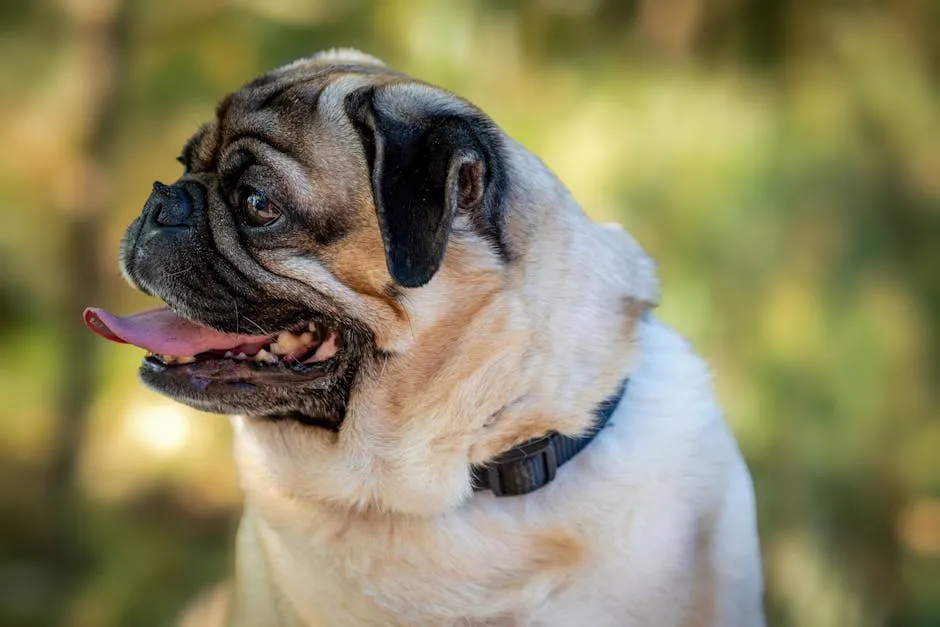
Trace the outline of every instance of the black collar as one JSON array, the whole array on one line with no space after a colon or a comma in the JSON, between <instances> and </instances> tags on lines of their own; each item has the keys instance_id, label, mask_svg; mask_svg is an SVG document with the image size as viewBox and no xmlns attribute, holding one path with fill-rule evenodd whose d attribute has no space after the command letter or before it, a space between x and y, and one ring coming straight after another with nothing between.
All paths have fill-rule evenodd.
<instances>
[{"instance_id":1,"label":"black collar","mask_svg":"<svg viewBox=\"0 0 940 627\"><path fill-rule=\"evenodd\" d=\"M523 495L538 489L551 482L555 477L557 468L568 462L588 445L607 424L623 396L627 383L625 379L613 395L602 401L594 411L595 423L590 431L579 437L572 437L553 432L541 437L528 440L499 455L488 463L471 467L474 490L481 491L489 489L497 496L508 496Z\"/></svg>"}]
</instances>

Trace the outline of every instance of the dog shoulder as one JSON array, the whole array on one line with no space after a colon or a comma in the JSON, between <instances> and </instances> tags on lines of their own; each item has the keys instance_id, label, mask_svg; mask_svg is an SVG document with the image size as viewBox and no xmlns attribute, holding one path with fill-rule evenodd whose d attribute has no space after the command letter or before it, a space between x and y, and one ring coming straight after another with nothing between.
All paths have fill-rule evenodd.
<instances>
[{"instance_id":1,"label":"dog shoulder","mask_svg":"<svg viewBox=\"0 0 940 627\"><path fill-rule=\"evenodd\" d=\"M600 439L593 459L577 477L574 491L585 497L578 510L595 512L591 517L604 520L604 524L594 527L588 551L606 564L597 573L620 573L616 587L594 578L592 584L606 590L609 611L629 611L651 624L728 625L760 625L761 565L757 539L753 491L745 462L715 398L710 371L683 337L650 315L638 327L639 358L620 408L614 413L610 430Z\"/></svg>"},{"instance_id":2,"label":"dog shoulder","mask_svg":"<svg viewBox=\"0 0 940 627\"><path fill-rule=\"evenodd\" d=\"M639 360L629 382L625 420L630 426L634 437L640 437L650 443L676 449L676 460L686 459L692 448L698 448L706 441L722 442L721 450L707 456L720 460L726 457L728 444L734 445L715 396L712 375L707 365L694 351L689 342L678 333L651 315L646 316L638 327Z\"/></svg>"},{"instance_id":3,"label":"dog shoulder","mask_svg":"<svg viewBox=\"0 0 940 627\"><path fill-rule=\"evenodd\" d=\"M662 461L655 466L656 471L675 480L681 490L703 515L715 515L725 504L729 493L737 494L743 489L742 480L750 491L750 478L742 453L717 401L711 372L705 361L696 354L688 341L663 323L649 317L640 329L641 359L635 378L631 379L633 411L637 418L637 438ZM747 508L753 511L753 496Z\"/></svg>"},{"instance_id":4,"label":"dog shoulder","mask_svg":"<svg viewBox=\"0 0 940 627\"><path fill-rule=\"evenodd\" d=\"M649 436L645 440L661 463L657 470L670 487L668 498L681 500L685 515L675 518L688 520L688 527L682 535L696 571L689 612L696 617L692 624L713 625L763 625L761 602L763 581L753 485L745 460L716 400L709 368L693 351L689 343L663 324L654 321L643 329L644 355L637 381L639 402L646 405L648 413L644 418Z\"/></svg>"}]
</instances>

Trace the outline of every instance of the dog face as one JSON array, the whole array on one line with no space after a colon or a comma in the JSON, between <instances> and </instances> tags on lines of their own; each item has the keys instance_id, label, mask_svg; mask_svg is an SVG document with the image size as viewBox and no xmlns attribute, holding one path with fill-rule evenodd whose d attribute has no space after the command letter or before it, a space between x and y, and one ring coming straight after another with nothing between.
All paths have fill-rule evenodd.
<instances>
[{"instance_id":1,"label":"dog face","mask_svg":"<svg viewBox=\"0 0 940 627\"><path fill-rule=\"evenodd\" d=\"M237 361L209 354L184 367L155 358L144 363L143 376L146 384L183 402L222 413L249 412L339 427L361 364L394 350L395 321L404 316L399 301L403 288L418 288L431 280L441 265L457 214L474 235L486 240L484 255L492 258L494 269L506 253L499 236L499 210L503 173L499 158L499 138L486 118L454 99L444 107L410 101L410 85L390 70L367 59L356 63L309 62L293 65L254 80L220 104L216 118L189 140L180 157L186 172L173 186L156 185L142 215L130 226L121 251L124 274L139 288L158 297L186 319L230 335L267 336L228 350L262 359ZM275 347L280 331L314 334L307 354L288 359ZM336 344L334 355L324 360L306 360L325 339Z\"/></svg>"},{"instance_id":2,"label":"dog face","mask_svg":"<svg viewBox=\"0 0 940 627\"><path fill-rule=\"evenodd\" d=\"M360 53L340 51L304 59L255 79L220 102L215 118L196 133L182 150L183 176L170 186L157 183L141 214L128 229L121 251L122 271L134 286L163 300L169 307L122 319L94 309L86 319L101 335L151 350L140 371L146 385L192 407L227 414L248 414L236 422L241 473L259 492L415 512L438 511L455 504L468 493L469 464L485 460L517 442L553 429L573 433L586 427L591 406L609 394L626 372L632 322L656 296L651 265L625 234L598 227L583 217L558 181L535 158L509 139L480 110L451 94L402 75Z\"/></svg>"}]
</instances>

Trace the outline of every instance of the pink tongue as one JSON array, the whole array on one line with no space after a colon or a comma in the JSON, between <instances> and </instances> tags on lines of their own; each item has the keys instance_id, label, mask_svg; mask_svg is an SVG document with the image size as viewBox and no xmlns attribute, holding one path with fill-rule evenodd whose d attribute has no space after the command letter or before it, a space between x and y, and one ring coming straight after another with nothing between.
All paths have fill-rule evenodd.
<instances>
[{"instance_id":1,"label":"pink tongue","mask_svg":"<svg viewBox=\"0 0 940 627\"><path fill-rule=\"evenodd\" d=\"M87 308L84 313L84 320L89 329L104 338L115 342L131 344L155 353L180 357L193 356L206 351L215 350L229 350L245 344L254 343L265 343L269 338L265 336L226 334L193 323L182 318L164 306L121 318L98 308Z\"/></svg>"}]
</instances>

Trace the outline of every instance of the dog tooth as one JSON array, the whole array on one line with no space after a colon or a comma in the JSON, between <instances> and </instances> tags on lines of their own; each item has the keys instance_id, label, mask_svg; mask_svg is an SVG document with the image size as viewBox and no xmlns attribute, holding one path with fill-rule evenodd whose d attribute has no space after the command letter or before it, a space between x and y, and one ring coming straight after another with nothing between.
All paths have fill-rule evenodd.
<instances>
[{"instance_id":1,"label":"dog tooth","mask_svg":"<svg viewBox=\"0 0 940 627\"><path fill-rule=\"evenodd\" d=\"M278 362L277 356L270 353L264 349L261 349L253 358L254 361L262 363L267 363L272 364Z\"/></svg>"},{"instance_id":2,"label":"dog tooth","mask_svg":"<svg viewBox=\"0 0 940 627\"><path fill-rule=\"evenodd\" d=\"M283 331L277 335L276 343L289 352L291 352L302 346L301 338L298 337L289 331Z\"/></svg>"},{"instance_id":3,"label":"dog tooth","mask_svg":"<svg viewBox=\"0 0 940 627\"><path fill-rule=\"evenodd\" d=\"M192 363L196 361L196 358L193 356L185 356L183 357L177 357L176 359L178 364L187 364Z\"/></svg>"},{"instance_id":4,"label":"dog tooth","mask_svg":"<svg viewBox=\"0 0 940 627\"><path fill-rule=\"evenodd\" d=\"M240 360L244 360L248 359L247 353L241 352L235 356L235 358Z\"/></svg>"},{"instance_id":5,"label":"dog tooth","mask_svg":"<svg viewBox=\"0 0 940 627\"><path fill-rule=\"evenodd\" d=\"M224 355L225 358L234 358L234 354L233 352L229 350L230 351L226 351Z\"/></svg>"},{"instance_id":6,"label":"dog tooth","mask_svg":"<svg viewBox=\"0 0 940 627\"><path fill-rule=\"evenodd\" d=\"M317 328L315 323L311 322L308 325L308 329L310 332L317 333Z\"/></svg>"},{"instance_id":7,"label":"dog tooth","mask_svg":"<svg viewBox=\"0 0 940 627\"><path fill-rule=\"evenodd\" d=\"M287 349L279 343L275 342L269 345L270 352L276 355L288 355L291 351Z\"/></svg>"}]
</instances>

